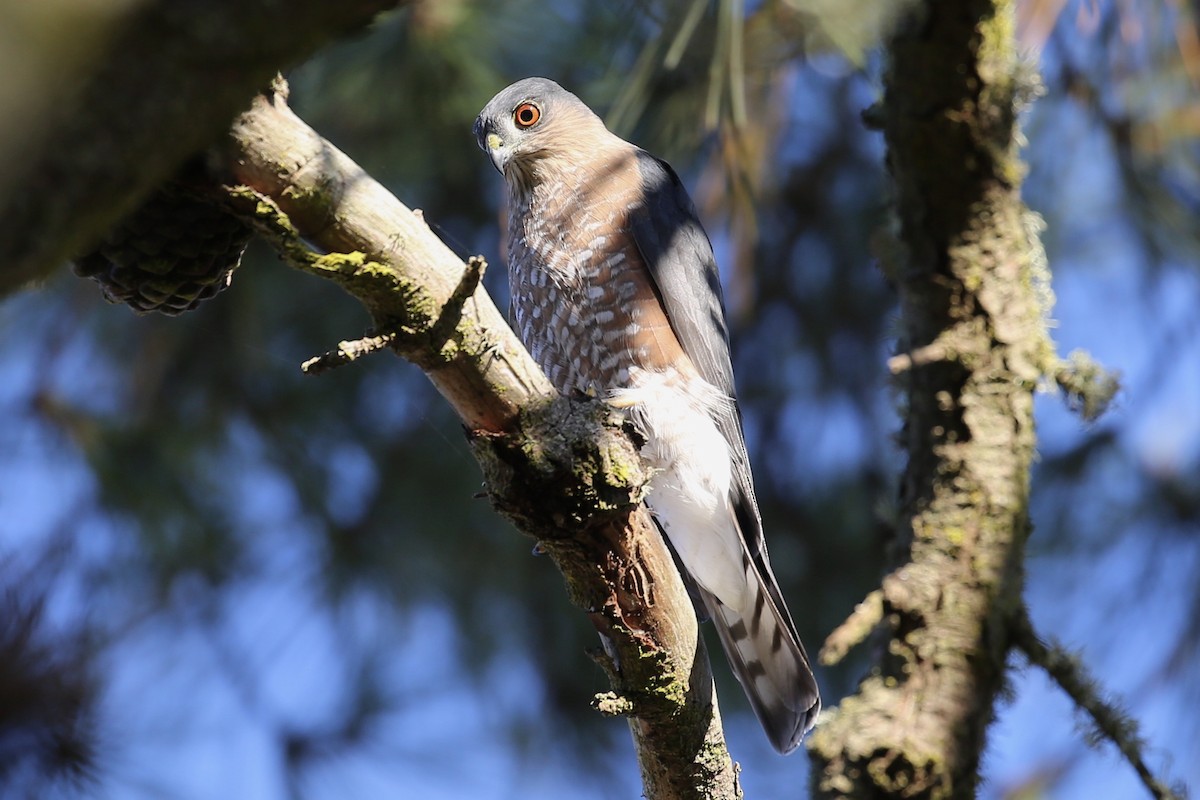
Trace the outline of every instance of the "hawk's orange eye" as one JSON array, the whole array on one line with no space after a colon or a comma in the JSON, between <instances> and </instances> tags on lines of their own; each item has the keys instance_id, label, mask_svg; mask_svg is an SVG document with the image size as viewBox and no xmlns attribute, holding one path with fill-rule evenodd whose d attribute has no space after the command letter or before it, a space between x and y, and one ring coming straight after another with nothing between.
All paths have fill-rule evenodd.
<instances>
[{"instance_id":1,"label":"hawk's orange eye","mask_svg":"<svg viewBox=\"0 0 1200 800\"><path fill-rule=\"evenodd\" d=\"M513 113L513 119L515 123L519 128L526 129L531 127L539 121L541 113L538 107L531 103L526 102L518 106Z\"/></svg>"}]
</instances>

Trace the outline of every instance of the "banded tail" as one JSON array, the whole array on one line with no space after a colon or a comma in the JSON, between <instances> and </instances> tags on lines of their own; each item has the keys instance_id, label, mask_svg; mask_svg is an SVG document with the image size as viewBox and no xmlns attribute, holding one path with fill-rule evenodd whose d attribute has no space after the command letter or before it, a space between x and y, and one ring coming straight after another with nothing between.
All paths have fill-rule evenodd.
<instances>
[{"instance_id":1,"label":"banded tail","mask_svg":"<svg viewBox=\"0 0 1200 800\"><path fill-rule=\"evenodd\" d=\"M807 655L785 607L774 577L763 558L762 573L745 557L744 563L750 588L745 608L731 608L703 588L698 590L718 633L729 664L742 685L759 720L775 749L783 755L796 748L806 732L812 728L820 708L819 692Z\"/></svg>"}]
</instances>

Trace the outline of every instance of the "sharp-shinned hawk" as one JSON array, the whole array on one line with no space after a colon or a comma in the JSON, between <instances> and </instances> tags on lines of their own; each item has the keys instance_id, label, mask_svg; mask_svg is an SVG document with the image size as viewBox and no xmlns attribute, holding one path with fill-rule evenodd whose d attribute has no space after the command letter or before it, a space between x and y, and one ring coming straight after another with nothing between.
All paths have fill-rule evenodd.
<instances>
[{"instance_id":1,"label":"sharp-shinned hawk","mask_svg":"<svg viewBox=\"0 0 1200 800\"><path fill-rule=\"evenodd\" d=\"M480 145L504 177L508 188L507 255L512 296L511 313L516 332L560 392L595 394L628 411L646 440L642 453L655 470L646 501L694 583L717 629L729 661L774 747L785 754L795 748L821 708L816 682L769 563L736 401L720 282L712 247L682 184L669 165L611 133L582 101L549 79L528 78L503 89L482 110L473 128Z\"/></svg>"}]
</instances>

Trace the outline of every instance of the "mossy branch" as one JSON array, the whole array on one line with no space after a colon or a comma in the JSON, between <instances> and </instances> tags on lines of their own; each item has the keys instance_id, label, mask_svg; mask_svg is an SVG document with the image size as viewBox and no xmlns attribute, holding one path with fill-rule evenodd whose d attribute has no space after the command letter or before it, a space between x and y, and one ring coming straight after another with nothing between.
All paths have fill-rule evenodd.
<instances>
[{"instance_id":1,"label":"mossy branch","mask_svg":"<svg viewBox=\"0 0 1200 800\"><path fill-rule=\"evenodd\" d=\"M1150 770L1144 756L1145 743L1140 736L1137 722L1123 709L1114 703L1105 701L1099 684L1089 673L1079 658L1055 641L1046 642L1036 633L1026 608L1022 607L1014 617L1012 624L1012 633L1015 643L1032 663L1042 668L1049 676L1093 722L1095 729L1089 739L1095 742L1107 740L1113 743L1134 769L1151 796L1159 800L1181 800L1184 791L1171 789Z\"/></svg>"}]
</instances>

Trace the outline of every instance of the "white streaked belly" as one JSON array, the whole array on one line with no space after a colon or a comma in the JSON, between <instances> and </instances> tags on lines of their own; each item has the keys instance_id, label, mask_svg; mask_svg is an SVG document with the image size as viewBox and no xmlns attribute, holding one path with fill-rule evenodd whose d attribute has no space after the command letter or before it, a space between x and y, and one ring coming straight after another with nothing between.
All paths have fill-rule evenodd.
<instances>
[{"instance_id":1,"label":"white streaked belly","mask_svg":"<svg viewBox=\"0 0 1200 800\"><path fill-rule=\"evenodd\" d=\"M688 378L674 371L654 372L635 368L631 372L629 388L613 390L609 396L614 405L628 409L647 440L641 453L655 470L646 501L665 531L688 572L703 587L732 608L744 608L748 588L742 566L742 546L730 502L731 458L728 444L710 415L715 405L730 402L717 388L695 376Z\"/></svg>"}]
</instances>

